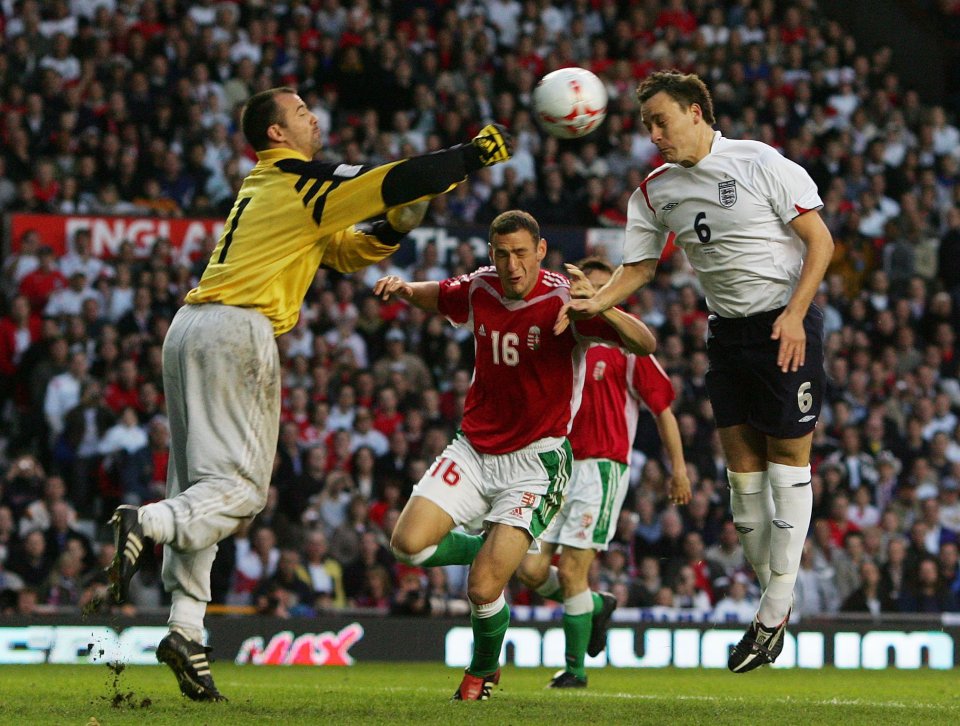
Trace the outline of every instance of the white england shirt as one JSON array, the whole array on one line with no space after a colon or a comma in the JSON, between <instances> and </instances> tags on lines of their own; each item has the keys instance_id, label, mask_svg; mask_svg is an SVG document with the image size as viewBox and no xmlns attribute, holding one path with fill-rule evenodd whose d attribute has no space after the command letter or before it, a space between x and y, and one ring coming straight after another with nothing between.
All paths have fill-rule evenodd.
<instances>
[{"instance_id":1,"label":"white england shirt","mask_svg":"<svg viewBox=\"0 0 960 726\"><path fill-rule=\"evenodd\" d=\"M668 163L651 172L630 198L623 263L659 258L670 232L676 233L675 242L684 250L702 285L709 309L722 317L743 317L786 306L800 276L805 246L788 224L800 214L823 206L815 184L805 170L762 142L725 139L717 130L709 154L691 168Z\"/></svg>"}]
</instances>

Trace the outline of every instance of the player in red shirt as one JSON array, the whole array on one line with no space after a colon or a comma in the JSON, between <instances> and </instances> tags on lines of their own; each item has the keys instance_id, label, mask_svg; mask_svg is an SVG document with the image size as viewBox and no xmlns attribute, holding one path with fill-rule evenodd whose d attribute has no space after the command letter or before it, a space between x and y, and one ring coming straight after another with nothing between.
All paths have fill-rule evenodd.
<instances>
[{"instance_id":1,"label":"player in red shirt","mask_svg":"<svg viewBox=\"0 0 960 726\"><path fill-rule=\"evenodd\" d=\"M517 573L523 583L547 598L564 602L563 626L566 644L566 668L555 675L548 686L555 688L576 688L588 685L584 667L585 653L595 657L606 646L606 626L617 603L611 594L591 592L588 582L588 572L597 552L608 549L629 484L629 465L641 400L652 411L673 469L668 492L672 503L685 504L690 500L690 489L677 422L669 406L676 396L669 378L653 356L638 356L608 345L594 344L588 349L583 397L569 437L575 460L566 499L555 521L544 536L539 553L527 555ZM587 279L571 283L572 296L588 296L608 281L614 270L605 262L594 259L567 268L574 274L579 267ZM561 547L559 567L551 566L552 556Z\"/></svg>"},{"instance_id":2,"label":"player in red shirt","mask_svg":"<svg viewBox=\"0 0 960 726\"><path fill-rule=\"evenodd\" d=\"M578 322L575 330L554 336L551 329L557 312L570 298L569 281L564 276L540 269L547 248L535 219L525 211L504 212L491 222L489 252L494 264L467 275L436 282L407 283L394 275L379 279L373 291L386 299L393 294L425 310L445 314L454 324L470 326L474 335L476 358L473 380L466 398L461 430L416 486L395 527L390 546L399 559L418 566L471 564L468 586L475 651L454 700L486 700L499 678L499 656L510 613L502 591L532 543L536 542L559 509L571 470L572 452L566 437L580 401L586 348L594 341L606 341L645 356L653 351L656 339L642 322L620 310ZM484 537L451 531L455 526L481 522L488 528Z\"/></svg>"}]
</instances>

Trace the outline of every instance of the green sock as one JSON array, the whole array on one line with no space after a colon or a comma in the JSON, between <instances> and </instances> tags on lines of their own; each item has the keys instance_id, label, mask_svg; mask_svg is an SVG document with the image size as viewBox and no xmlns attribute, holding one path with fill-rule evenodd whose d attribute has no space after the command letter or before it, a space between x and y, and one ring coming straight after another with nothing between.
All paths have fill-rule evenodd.
<instances>
[{"instance_id":1,"label":"green sock","mask_svg":"<svg viewBox=\"0 0 960 726\"><path fill-rule=\"evenodd\" d=\"M590 636L593 613L587 613L576 615L570 615L565 613L563 617L563 627L565 638L565 652L566 670L579 678L586 678L584 664L586 649Z\"/></svg>"},{"instance_id":2,"label":"green sock","mask_svg":"<svg viewBox=\"0 0 960 726\"><path fill-rule=\"evenodd\" d=\"M602 610L603 604L603 600L597 592L591 590L591 594L593 603L593 614L597 614Z\"/></svg>"},{"instance_id":3,"label":"green sock","mask_svg":"<svg viewBox=\"0 0 960 726\"><path fill-rule=\"evenodd\" d=\"M485 676L494 673L499 667L499 659L504 637L510 621L510 608L505 603L503 608L491 617L479 618L474 614L470 615L474 638L473 655L468 673L475 676Z\"/></svg>"},{"instance_id":4,"label":"green sock","mask_svg":"<svg viewBox=\"0 0 960 726\"><path fill-rule=\"evenodd\" d=\"M484 539L480 536L457 531L451 531L440 541L435 552L422 563L424 567L431 567L445 565L470 565L483 545Z\"/></svg>"}]
</instances>

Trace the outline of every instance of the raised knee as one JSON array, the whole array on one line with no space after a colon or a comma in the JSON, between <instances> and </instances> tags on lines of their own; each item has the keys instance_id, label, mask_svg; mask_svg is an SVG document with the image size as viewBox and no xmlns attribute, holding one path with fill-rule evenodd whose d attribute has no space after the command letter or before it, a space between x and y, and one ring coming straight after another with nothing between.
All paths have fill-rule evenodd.
<instances>
[{"instance_id":1,"label":"raised knee","mask_svg":"<svg viewBox=\"0 0 960 726\"><path fill-rule=\"evenodd\" d=\"M434 545L429 545L421 541L416 537L407 536L403 533L395 530L391 538L390 545L392 552L397 559L407 564L418 565L422 565L438 548Z\"/></svg>"},{"instance_id":2,"label":"raised knee","mask_svg":"<svg viewBox=\"0 0 960 726\"><path fill-rule=\"evenodd\" d=\"M411 548L409 540L401 531L395 530L391 536L390 547L396 558L404 562L409 563L412 556L416 551Z\"/></svg>"}]
</instances>

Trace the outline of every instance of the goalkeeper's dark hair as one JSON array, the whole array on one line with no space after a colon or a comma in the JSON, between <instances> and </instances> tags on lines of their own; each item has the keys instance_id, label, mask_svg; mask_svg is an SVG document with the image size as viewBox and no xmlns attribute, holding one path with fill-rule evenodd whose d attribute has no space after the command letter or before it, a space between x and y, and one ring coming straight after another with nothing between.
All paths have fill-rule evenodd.
<instances>
[{"instance_id":1,"label":"goalkeeper's dark hair","mask_svg":"<svg viewBox=\"0 0 960 726\"><path fill-rule=\"evenodd\" d=\"M606 261L598 257L588 257L576 263L576 265L585 275L592 271L600 271L612 275L615 269Z\"/></svg>"},{"instance_id":2,"label":"goalkeeper's dark hair","mask_svg":"<svg viewBox=\"0 0 960 726\"><path fill-rule=\"evenodd\" d=\"M652 74L641 82L637 90L637 96L641 105L660 92L665 92L679 104L682 108L687 109L694 103L700 107L704 120L711 125L715 124L715 119L711 95L705 83L695 74L684 74L677 71L659 71Z\"/></svg>"},{"instance_id":3,"label":"goalkeeper's dark hair","mask_svg":"<svg viewBox=\"0 0 960 726\"><path fill-rule=\"evenodd\" d=\"M526 230L532 236L535 246L541 238L539 225L535 218L527 212L520 210L509 210L498 215L491 223L489 230L489 241L492 245L495 236L509 234L522 230Z\"/></svg>"},{"instance_id":4,"label":"goalkeeper's dark hair","mask_svg":"<svg viewBox=\"0 0 960 726\"><path fill-rule=\"evenodd\" d=\"M245 137L255 151L261 151L269 147L269 140L267 136L267 129L274 124L282 124L282 111L276 101L276 96L282 94L296 94L297 90L285 86L269 89L255 94L249 98L242 111L241 126Z\"/></svg>"}]
</instances>

